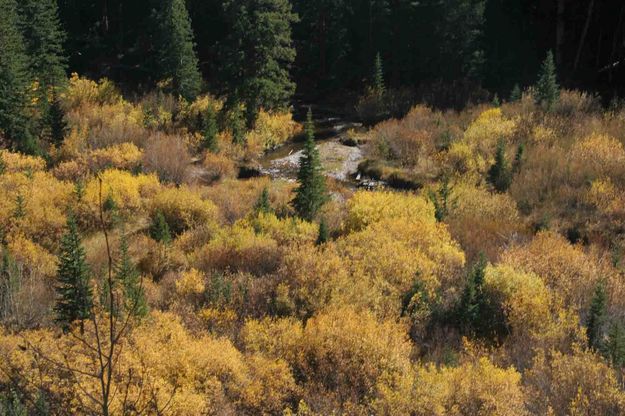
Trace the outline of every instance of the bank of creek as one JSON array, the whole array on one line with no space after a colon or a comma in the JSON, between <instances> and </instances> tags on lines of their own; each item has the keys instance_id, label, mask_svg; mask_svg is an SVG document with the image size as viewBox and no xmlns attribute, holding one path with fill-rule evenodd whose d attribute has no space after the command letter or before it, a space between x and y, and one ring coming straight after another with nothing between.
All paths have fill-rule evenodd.
<instances>
[{"instance_id":1,"label":"bank of creek","mask_svg":"<svg viewBox=\"0 0 625 416\"><path fill-rule=\"evenodd\" d=\"M360 177L357 173L359 163L364 159L364 152L362 147L352 138L365 135L366 130L361 123L348 120L338 113L313 107L315 127L315 135L322 165L326 175L352 186L372 186L372 182ZM299 160L302 155L303 141L294 139L279 148L266 152L260 160L260 173L276 179L295 180L299 165ZM306 106L298 106L297 119L301 120L305 118Z\"/></svg>"}]
</instances>

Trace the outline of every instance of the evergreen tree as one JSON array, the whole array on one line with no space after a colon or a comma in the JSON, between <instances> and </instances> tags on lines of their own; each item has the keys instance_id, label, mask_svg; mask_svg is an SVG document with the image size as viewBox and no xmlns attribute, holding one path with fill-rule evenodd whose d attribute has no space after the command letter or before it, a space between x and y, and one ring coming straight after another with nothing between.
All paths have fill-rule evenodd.
<instances>
[{"instance_id":1,"label":"evergreen tree","mask_svg":"<svg viewBox=\"0 0 625 416\"><path fill-rule=\"evenodd\" d=\"M156 49L158 58L157 69L160 80L171 80L173 92L190 101L196 98L200 91L202 80L198 67L198 60L195 50L194 38L189 15L184 0L163 0L161 4L161 8L157 13Z\"/></svg>"},{"instance_id":2,"label":"evergreen tree","mask_svg":"<svg viewBox=\"0 0 625 416\"><path fill-rule=\"evenodd\" d=\"M449 176L446 174L441 183L437 192L434 192L432 189L429 193L429 197L434 206L435 210L435 217L438 222L442 222L449 213L449 208L451 194L451 190Z\"/></svg>"},{"instance_id":3,"label":"evergreen tree","mask_svg":"<svg viewBox=\"0 0 625 416\"><path fill-rule=\"evenodd\" d=\"M149 230L149 234L151 238L158 242L169 244L172 240L170 229L168 224L162 212L158 211L153 217Z\"/></svg>"},{"instance_id":4,"label":"evergreen tree","mask_svg":"<svg viewBox=\"0 0 625 416\"><path fill-rule=\"evenodd\" d=\"M377 52L375 60L373 78L373 82L372 89L376 95L383 96L385 92L385 86L383 65L381 56L379 52Z\"/></svg>"},{"instance_id":5,"label":"evergreen tree","mask_svg":"<svg viewBox=\"0 0 625 416\"><path fill-rule=\"evenodd\" d=\"M50 138L55 145L60 146L64 139L67 128L67 124L65 120L65 114L58 96L54 92L48 113L48 123L50 130Z\"/></svg>"},{"instance_id":6,"label":"evergreen tree","mask_svg":"<svg viewBox=\"0 0 625 416\"><path fill-rule=\"evenodd\" d=\"M525 145L524 143L520 143L518 147L516 152L515 157L512 168L512 173L515 174L519 172L521 168L523 162L523 158L525 153Z\"/></svg>"},{"instance_id":7,"label":"evergreen tree","mask_svg":"<svg viewBox=\"0 0 625 416\"><path fill-rule=\"evenodd\" d=\"M487 263L484 255L482 254L477 262L473 266L468 276L467 282L465 287L456 313L458 322L465 332L472 332L480 325L485 305L485 300L483 290L483 286L485 275L485 271Z\"/></svg>"},{"instance_id":8,"label":"evergreen tree","mask_svg":"<svg viewBox=\"0 0 625 416\"><path fill-rule=\"evenodd\" d=\"M327 243L329 240L329 231L326 222L324 218L322 218L320 222L319 227L318 237L316 241L316 245L321 245Z\"/></svg>"},{"instance_id":9,"label":"evergreen tree","mask_svg":"<svg viewBox=\"0 0 625 416\"><path fill-rule=\"evenodd\" d=\"M315 144L314 137L314 126L312 118L312 110L309 108L305 127L307 139L303 149L298 175L299 186L295 191L296 195L293 201L293 205L297 213L301 218L312 221L321 207L326 203L329 198L327 194L326 186L318 151Z\"/></svg>"},{"instance_id":10,"label":"evergreen tree","mask_svg":"<svg viewBox=\"0 0 625 416\"><path fill-rule=\"evenodd\" d=\"M600 281L596 286L589 313L587 320L587 326L586 330L589 347L598 350L602 349L605 322L607 313L607 299L604 282Z\"/></svg>"},{"instance_id":11,"label":"evergreen tree","mask_svg":"<svg viewBox=\"0 0 625 416\"><path fill-rule=\"evenodd\" d=\"M495 94L492 101L492 105L495 107L500 107L501 103L499 97L497 93L495 93Z\"/></svg>"},{"instance_id":12,"label":"evergreen tree","mask_svg":"<svg viewBox=\"0 0 625 416\"><path fill-rule=\"evenodd\" d=\"M13 218L18 219L24 218L26 215L25 203L24 198L22 194L18 194L15 200L15 206L12 214Z\"/></svg>"},{"instance_id":13,"label":"evergreen tree","mask_svg":"<svg viewBox=\"0 0 625 416\"><path fill-rule=\"evenodd\" d=\"M65 84L66 76L66 58L64 54L63 44L66 37L61 25L58 15L57 0L21 0L18 7L21 15L22 29L33 76L39 81L43 99L47 102L47 92L49 88L60 87Z\"/></svg>"},{"instance_id":14,"label":"evergreen tree","mask_svg":"<svg viewBox=\"0 0 625 416\"><path fill-rule=\"evenodd\" d=\"M202 125L202 148L207 150L213 153L217 153L219 151L219 147L217 139L218 132L217 114L213 106L210 104L205 114L202 115L203 120Z\"/></svg>"},{"instance_id":15,"label":"evergreen tree","mask_svg":"<svg viewBox=\"0 0 625 416\"><path fill-rule=\"evenodd\" d=\"M625 366L625 329L619 321L611 325L607 335L607 339L603 348L603 353L613 366L613 367L620 368Z\"/></svg>"},{"instance_id":16,"label":"evergreen tree","mask_svg":"<svg viewBox=\"0 0 625 416\"><path fill-rule=\"evenodd\" d=\"M511 91L509 100L511 101L509 102L514 102L518 101L522 99L522 92L520 88L519 84L515 84L512 90Z\"/></svg>"},{"instance_id":17,"label":"evergreen tree","mask_svg":"<svg viewBox=\"0 0 625 416\"><path fill-rule=\"evenodd\" d=\"M2 156L1 152L0 154L0 175L4 174L6 170L6 164L3 157Z\"/></svg>"},{"instance_id":18,"label":"evergreen tree","mask_svg":"<svg viewBox=\"0 0 625 416\"><path fill-rule=\"evenodd\" d=\"M85 252L82 246L77 226L71 215L67 224L68 229L61 241L56 289L57 295L55 310L57 323L67 332L73 322L80 321L82 330L83 321L91 316L93 304L93 295L89 279L89 270L85 258Z\"/></svg>"},{"instance_id":19,"label":"evergreen tree","mask_svg":"<svg viewBox=\"0 0 625 416\"><path fill-rule=\"evenodd\" d=\"M119 252L119 259L115 267L115 279L121 286L123 290L125 307L127 311L137 317L145 317L148 313L148 307L141 281L140 274L133 263L130 255L126 236L122 234L120 241Z\"/></svg>"},{"instance_id":20,"label":"evergreen tree","mask_svg":"<svg viewBox=\"0 0 625 416\"><path fill-rule=\"evenodd\" d=\"M286 108L295 90L295 84L291 81L289 71L296 55L291 38L291 25L298 20L289 0L229 0L224 3L231 27L224 51L225 75L229 95L245 104L247 129L253 128L260 108L271 110Z\"/></svg>"},{"instance_id":21,"label":"evergreen tree","mask_svg":"<svg viewBox=\"0 0 625 416\"><path fill-rule=\"evenodd\" d=\"M34 154L38 151L35 139L31 132L32 127L27 112L30 100L29 90L31 78L24 41L18 25L19 19L15 0L0 0L0 49L1 53L0 62L0 129L5 137L14 148L26 153Z\"/></svg>"},{"instance_id":22,"label":"evergreen tree","mask_svg":"<svg viewBox=\"0 0 625 416\"><path fill-rule=\"evenodd\" d=\"M489 181L498 192L506 192L510 185L512 178L511 170L505 154L505 142L502 138L498 143L495 158L495 162L491 167L488 173Z\"/></svg>"},{"instance_id":23,"label":"evergreen tree","mask_svg":"<svg viewBox=\"0 0 625 416\"><path fill-rule=\"evenodd\" d=\"M547 110L552 110L559 98L560 93L557 81L556 67L554 61L553 53L550 50L543 62L536 87L536 103L543 106Z\"/></svg>"},{"instance_id":24,"label":"evergreen tree","mask_svg":"<svg viewBox=\"0 0 625 416\"><path fill-rule=\"evenodd\" d=\"M264 187L255 205L254 209L256 213L267 213L271 212L271 207L269 197L269 192L267 187Z\"/></svg>"}]
</instances>

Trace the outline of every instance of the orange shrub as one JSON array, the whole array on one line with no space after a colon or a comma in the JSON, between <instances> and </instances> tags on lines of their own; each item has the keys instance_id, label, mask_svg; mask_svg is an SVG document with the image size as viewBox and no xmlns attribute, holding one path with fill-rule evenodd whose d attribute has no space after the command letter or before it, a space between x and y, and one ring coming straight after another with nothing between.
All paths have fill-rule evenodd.
<instances>
[{"instance_id":1,"label":"orange shrub","mask_svg":"<svg viewBox=\"0 0 625 416\"><path fill-rule=\"evenodd\" d=\"M182 183L185 179L191 162L191 158L186 144L183 138L179 136L159 134L161 133L150 136L145 149L143 160L144 166L148 172L156 172L162 181L172 182L178 184Z\"/></svg>"}]
</instances>

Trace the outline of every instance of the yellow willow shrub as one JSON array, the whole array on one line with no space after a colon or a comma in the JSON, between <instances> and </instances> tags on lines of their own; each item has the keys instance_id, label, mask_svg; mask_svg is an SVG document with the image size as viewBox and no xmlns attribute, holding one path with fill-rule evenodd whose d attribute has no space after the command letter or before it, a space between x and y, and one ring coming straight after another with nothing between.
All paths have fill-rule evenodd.
<instances>
[{"instance_id":1,"label":"yellow willow shrub","mask_svg":"<svg viewBox=\"0 0 625 416\"><path fill-rule=\"evenodd\" d=\"M295 389L295 384L288 368L283 362L256 356L246 358L227 340L207 336L195 337L189 334L175 315L155 312L147 322L133 331L130 336L122 339L123 347L115 368L112 389L118 393L111 396L111 414L121 414L124 398L136 409L143 409L145 414L154 414L166 408L168 414L177 416L200 415L221 415L225 412L240 414L245 411L251 414L275 414L278 409L285 408ZM24 331L19 336L0 332L0 382L5 383L18 381L32 398L40 390L49 391L54 398L52 414L99 414L101 410L89 395L97 397L100 386L98 380L87 374L98 370L93 351L70 335L57 335L48 330ZM68 364L79 371L66 372L54 363ZM94 341L92 332L87 330L84 337L90 345ZM42 356L33 353L36 349Z\"/></svg>"},{"instance_id":2,"label":"yellow willow shrub","mask_svg":"<svg viewBox=\"0 0 625 416\"><path fill-rule=\"evenodd\" d=\"M194 101L190 103L185 100L180 100L179 103L180 107L176 118L184 124L188 126L196 125L198 121L199 117L203 116L207 111L210 106L217 114L223 107L223 102L215 97L208 95L202 95L197 97Z\"/></svg>"},{"instance_id":3,"label":"yellow willow shrub","mask_svg":"<svg viewBox=\"0 0 625 416\"><path fill-rule=\"evenodd\" d=\"M447 157L448 161L461 172L466 173L470 172L483 174L488 170L494 159L495 148L498 140L503 139L509 140L517 129L517 121L504 116L500 108L493 108L487 110L480 114L474 122L470 124L461 140L453 143L450 148Z\"/></svg>"},{"instance_id":4,"label":"yellow willow shrub","mask_svg":"<svg viewBox=\"0 0 625 416\"><path fill-rule=\"evenodd\" d=\"M258 233L268 235L273 239L281 246L292 244L297 244L314 243L318 235L318 225L294 217L286 218L279 218L273 213L259 213L256 215L251 215L241 223L252 228Z\"/></svg>"},{"instance_id":5,"label":"yellow willow shrub","mask_svg":"<svg viewBox=\"0 0 625 416\"><path fill-rule=\"evenodd\" d=\"M301 347L301 360L296 366L304 377L309 397L304 397L305 401L311 404L316 400L317 391L332 398L340 405L347 407L370 404L390 391L394 391L406 385L405 379L410 376L411 365L410 360L411 345L407 339L405 328L393 321L377 321L370 312L360 312L348 307L341 307L316 316L307 321ZM409 395L409 390L401 393Z\"/></svg>"},{"instance_id":6,"label":"yellow willow shrub","mask_svg":"<svg viewBox=\"0 0 625 416\"><path fill-rule=\"evenodd\" d=\"M193 227L210 225L216 222L219 214L216 206L209 200L202 199L199 193L195 189L185 186L178 188L170 187L166 188L162 188L149 200L148 204L151 215L161 212L164 216L172 232L178 234Z\"/></svg>"},{"instance_id":7,"label":"yellow willow shrub","mask_svg":"<svg viewBox=\"0 0 625 416\"><path fill-rule=\"evenodd\" d=\"M143 154L141 150L133 143L122 143L120 144L90 151L86 156L87 162L91 170L96 172L101 170L113 168L124 170L131 170L136 168L140 165Z\"/></svg>"},{"instance_id":8,"label":"yellow willow shrub","mask_svg":"<svg viewBox=\"0 0 625 416\"><path fill-rule=\"evenodd\" d=\"M83 160L69 160L71 161L62 162L55 166L51 171L51 172L57 179L67 181L75 182L81 180L88 175L88 168Z\"/></svg>"},{"instance_id":9,"label":"yellow willow shrub","mask_svg":"<svg viewBox=\"0 0 625 416\"><path fill-rule=\"evenodd\" d=\"M345 260L353 280L353 288L348 290L366 290L367 296L356 296L356 300L360 297L360 302L368 305L383 316L398 316L402 295L410 289L417 280L421 281L432 297L439 287L443 293L452 294L458 289L460 273L465 261L464 254L450 236L445 226L427 218L423 221L417 216L411 220L400 218L384 220L369 226L365 230L347 235L336 243L338 252Z\"/></svg>"},{"instance_id":10,"label":"yellow willow shrub","mask_svg":"<svg viewBox=\"0 0 625 416\"><path fill-rule=\"evenodd\" d=\"M278 112L274 113L260 110L254 129L247 133L246 137L247 145L252 148L257 148L263 151L277 147L287 142L293 136L301 132L302 126L293 120L291 112Z\"/></svg>"},{"instance_id":11,"label":"yellow willow shrub","mask_svg":"<svg viewBox=\"0 0 625 416\"><path fill-rule=\"evenodd\" d=\"M66 213L72 200L74 187L71 183L59 181L47 172L38 171L31 174L17 173L8 173L0 176L0 223L1 227L14 227L13 231L19 231L29 238L47 247L55 247L64 230L66 223ZM22 201L23 217L15 218L19 197Z\"/></svg>"},{"instance_id":12,"label":"yellow willow shrub","mask_svg":"<svg viewBox=\"0 0 625 416\"><path fill-rule=\"evenodd\" d=\"M46 278L50 278L54 277L57 271L57 258L52 254L38 244L18 233L11 233L7 238L7 247L12 257L20 266Z\"/></svg>"},{"instance_id":13,"label":"yellow willow shrub","mask_svg":"<svg viewBox=\"0 0 625 416\"><path fill-rule=\"evenodd\" d=\"M242 341L246 352L254 354L262 354L268 357L285 359L288 363L295 364L302 358L300 348L302 344L303 330L302 322L297 319L292 317L286 318L273 318L267 317L260 320L247 320L241 330L240 335Z\"/></svg>"},{"instance_id":14,"label":"yellow willow shrub","mask_svg":"<svg viewBox=\"0 0 625 416\"><path fill-rule=\"evenodd\" d=\"M119 211L123 215L128 215L139 212L144 205L146 199L157 193L160 189L160 185L156 176L152 174L148 175L133 175L126 171L122 171L113 169L109 169L90 179L85 186L84 196L81 203L81 210L86 220L92 223L97 221L99 213L99 177L102 181L102 198L104 200L110 196L114 201Z\"/></svg>"},{"instance_id":15,"label":"yellow willow shrub","mask_svg":"<svg viewBox=\"0 0 625 416\"><path fill-rule=\"evenodd\" d=\"M222 154L218 154L207 152L204 157L202 164L205 171L202 179L206 179L209 181L214 181L227 178L235 178L237 173L235 161Z\"/></svg>"},{"instance_id":16,"label":"yellow willow shrub","mask_svg":"<svg viewBox=\"0 0 625 416\"><path fill-rule=\"evenodd\" d=\"M418 369L416 377L413 407L411 414L418 416L451 416L474 415L520 416L529 415L525 407L520 374L513 367L507 368L496 367L486 356L470 360L456 367L444 367L440 368L430 365Z\"/></svg>"},{"instance_id":17,"label":"yellow willow shrub","mask_svg":"<svg viewBox=\"0 0 625 416\"><path fill-rule=\"evenodd\" d=\"M239 394L241 404L240 407L244 414L257 415L274 415L281 414L292 400L299 395L299 389L295 381L289 366L283 359L270 359L260 355L245 356L245 362L249 369L250 374L248 380L241 388Z\"/></svg>"},{"instance_id":18,"label":"yellow willow shrub","mask_svg":"<svg viewBox=\"0 0 625 416\"><path fill-rule=\"evenodd\" d=\"M423 162L432 157L435 152L435 146L433 134L429 129L420 128L417 126L409 127L407 119L402 120L387 120L375 126L373 130L369 133L372 138L369 149L372 155L379 158L397 160L402 166L411 167Z\"/></svg>"},{"instance_id":19,"label":"yellow willow shrub","mask_svg":"<svg viewBox=\"0 0 625 416\"><path fill-rule=\"evenodd\" d=\"M210 242L199 248L190 254L190 263L200 270L208 273L227 270L245 272L260 275L271 272L277 268L280 256L280 250L278 244L270 236L263 234L257 234L252 228L238 224L231 227L225 227L218 231Z\"/></svg>"},{"instance_id":20,"label":"yellow willow shrub","mask_svg":"<svg viewBox=\"0 0 625 416\"><path fill-rule=\"evenodd\" d=\"M583 251L582 247L572 245L561 235L551 232L541 232L536 235L529 244L512 246L502 254L500 261L517 269L535 273L541 277L549 288L562 299L565 304L579 312L585 311L589 306L591 298L598 280L602 277L609 277L613 274L606 263Z\"/></svg>"},{"instance_id":21,"label":"yellow willow shrub","mask_svg":"<svg viewBox=\"0 0 625 416\"><path fill-rule=\"evenodd\" d=\"M532 414L551 414L559 416L576 415L596 416L625 414L625 395L615 373L598 354L587 351L577 351L572 354L563 354L557 351L552 351L540 354L535 358L533 367L525 372L524 379L528 408Z\"/></svg>"},{"instance_id":22,"label":"yellow willow shrub","mask_svg":"<svg viewBox=\"0 0 625 416\"><path fill-rule=\"evenodd\" d=\"M616 186L610 178L605 179L597 179L592 182L590 188L587 192L584 199L588 203L596 207L602 215L610 217L622 217L625 213L625 207L622 200L623 191Z\"/></svg>"},{"instance_id":23,"label":"yellow willow shrub","mask_svg":"<svg viewBox=\"0 0 625 416\"><path fill-rule=\"evenodd\" d=\"M489 298L495 301L502 310L511 333L506 342L510 360L519 368L523 368L527 366L536 350L556 348L560 350L570 350L575 343L580 344L584 342L584 336L580 330L577 315L564 308L552 295L539 276L531 273L518 272L509 266L488 266L485 274L484 289L488 294Z\"/></svg>"},{"instance_id":24,"label":"yellow willow shrub","mask_svg":"<svg viewBox=\"0 0 625 416\"><path fill-rule=\"evenodd\" d=\"M301 318L307 318L331 304L339 305L350 302L364 304L374 303L371 297L363 296L372 290L369 279L364 276L359 279L350 279L347 263L332 250L325 250L309 246L297 246L286 248L278 274L280 284L276 290L274 303L278 313L285 314L293 314Z\"/></svg>"},{"instance_id":25,"label":"yellow willow shrub","mask_svg":"<svg viewBox=\"0 0 625 416\"><path fill-rule=\"evenodd\" d=\"M269 197L272 208L278 213L285 213L290 209L289 205L292 198L291 191L297 185L284 181L272 181L267 178L256 178L243 181L232 179L227 179L213 186L202 188L201 192L204 197L211 200L218 206L224 222L229 223L233 223L243 218L251 211L262 192L263 188L267 187L269 192Z\"/></svg>"},{"instance_id":26,"label":"yellow willow shrub","mask_svg":"<svg viewBox=\"0 0 625 416\"><path fill-rule=\"evenodd\" d=\"M29 172L45 171L46 164L45 160L39 157L24 155L19 153L15 153L5 150L0 150L0 159L4 165L4 173Z\"/></svg>"},{"instance_id":27,"label":"yellow willow shrub","mask_svg":"<svg viewBox=\"0 0 625 416\"><path fill-rule=\"evenodd\" d=\"M592 179L602 177L611 177L621 179L625 178L625 149L622 144L616 139L605 135L593 134L588 137L576 142L571 149L571 158L572 168L580 180Z\"/></svg>"},{"instance_id":28,"label":"yellow willow shrub","mask_svg":"<svg viewBox=\"0 0 625 416\"><path fill-rule=\"evenodd\" d=\"M461 245L467 253L469 258L474 258L480 252L484 252L489 258L494 259L502 246L513 241L518 234L523 232L524 228L514 200L507 194L500 194L492 193L484 188L465 183L453 184L449 215L445 220L449 225L449 229L452 235Z\"/></svg>"},{"instance_id":29,"label":"yellow willow shrub","mask_svg":"<svg viewBox=\"0 0 625 416\"><path fill-rule=\"evenodd\" d=\"M394 219L398 218L413 219L424 222L431 223L435 223L434 210L433 205L426 199L409 193L387 192L374 192L360 191L355 193L348 202L347 207L348 212L345 225L346 231L356 231L361 230L369 225L380 221L384 219Z\"/></svg>"},{"instance_id":30,"label":"yellow willow shrub","mask_svg":"<svg viewBox=\"0 0 625 416\"><path fill-rule=\"evenodd\" d=\"M202 294L205 290L205 277L202 273L195 269L193 269L186 271L182 272L179 278L175 283L176 293L182 296L197 295Z\"/></svg>"},{"instance_id":31,"label":"yellow willow shrub","mask_svg":"<svg viewBox=\"0 0 625 416\"><path fill-rule=\"evenodd\" d=\"M163 134L159 132L150 136L145 147L143 162L145 167L148 172L155 172L162 181L170 182L181 184L187 176L191 162L191 156L184 136Z\"/></svg>"},{"instance_id":32,"label":"yellow willow shrub","mask_svg":"<svg viewBox=\"0 0 625 416\"><path fill-rule=\"evenodd\" d=\"M88 103L95 103L99 104L110 103L114 103L120 100L121 96L111 81L104 79L96 82L80 76L76 73L72 73L69 82L68 88L62 97L65 106L69 108L75 108Z\"/></svg>"}]
</instances>

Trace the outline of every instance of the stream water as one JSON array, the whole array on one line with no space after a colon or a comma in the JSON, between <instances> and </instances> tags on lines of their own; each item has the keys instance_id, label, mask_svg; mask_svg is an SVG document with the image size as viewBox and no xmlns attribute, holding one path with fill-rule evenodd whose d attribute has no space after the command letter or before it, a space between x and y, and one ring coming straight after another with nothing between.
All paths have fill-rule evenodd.
<instances>
[{"instance_id":1,"label":"stream water","mask_svg":"<svg viewBox=\"0 0 625 416\"><path fill-rule=\"evenodd\" d=\"M354 178L359 163L363 160L364 154L361 146L344 144L344 140L349 130L353 130L356 134L364 134L365 130L361 123L349 121L337 113L324 109L313 107L316 140L322 165L327 176L352 184L357 184ZM304 143L300 141L292 141L274 150L267 152L260 160L262 173L277 179L295 180ZM303 120L308 107L303 105L297 105L294 118L299 121Z\"/></svg>"}]
</instances>

